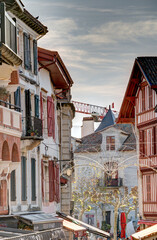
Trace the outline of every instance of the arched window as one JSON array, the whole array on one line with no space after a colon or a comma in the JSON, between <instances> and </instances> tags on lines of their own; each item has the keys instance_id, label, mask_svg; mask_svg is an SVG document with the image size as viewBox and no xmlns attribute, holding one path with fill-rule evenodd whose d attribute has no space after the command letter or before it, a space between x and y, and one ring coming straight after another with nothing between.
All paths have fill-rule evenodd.
<instances>
[{"instance_id":1,"label":"arched window","mask_svg":"<svg viewBox=\"0 0 157 240\"><path fill-rule=\"evenodd\" d=\"M14 142L12 150L12 162L19 162L19 157L18 148L16 144Z\"/></svg>"},{"instance_id":2,"label":"arched window","mask_svg":"<svg viewBox=\"0 0 157 240\"><path fill-rule=\"evenodd\" d=\"M9 161L10 160L10 156L9 152L10 154L8 143L7 141L4 141L2 149L2 160L5 161Z\"/></svg>"}]
</instances>

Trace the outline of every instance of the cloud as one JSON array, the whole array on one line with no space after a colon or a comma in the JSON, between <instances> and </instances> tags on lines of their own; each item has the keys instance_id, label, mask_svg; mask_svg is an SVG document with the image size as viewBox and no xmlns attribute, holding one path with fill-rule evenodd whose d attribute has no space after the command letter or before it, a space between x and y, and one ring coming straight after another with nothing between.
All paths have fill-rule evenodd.
<instances>
[{"instance_id":1,"label":"cloud","mask_svg":"<svg viewBox=\"0 0 157 240\"><path fill-rule=\"evenodd\" d=\"M138 40L141 37L145 38L148 37L156 37L157 35L157 22L155 21L148 20L148 21L128 22L116 21L118 22L109 22L100 26L99 28L94 28L90 30L89 29L89 33L85 35L75 37L76 40L77 38L77 41L88 42L94 44L114 44L120 41L130 41L134 42Z\"/></svg>"},{"instance_id":2,"label":"cloud","mask_svg":"<svg viewBox=\"0 0 157 240\"><path fill-rule=\"evenodd\" d=\"M73 91L75 94L78 93L89 93L91 96L93 93L93 97L95 94L100 95L98 94L111 97L116 95L116 96L120 96L121 98L123 91L123 87L120 83L118 86L119 86L118 91L117 93L117 85L112 85L114 84L108 85L110 84L100 85L92 85L88 84L84 85L79 84L79 88L75 86L74 88L73 86Z\"/></svg>"}]
</instances>

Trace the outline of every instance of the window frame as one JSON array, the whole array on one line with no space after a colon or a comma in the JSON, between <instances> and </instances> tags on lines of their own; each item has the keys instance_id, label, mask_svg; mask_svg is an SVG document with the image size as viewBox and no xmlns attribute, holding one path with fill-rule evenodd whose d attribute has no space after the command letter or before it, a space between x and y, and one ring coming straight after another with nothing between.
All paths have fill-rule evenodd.
<instances>
[{"instance_id":1,"label":"window frame","mask_svg":"<svg viewBox=\"0 0 157 240\"><path fill-rule=\"evenodd\" d=\"M115 151L115 136L106 136L106 151Z\"/></svg>"}]
</instances>

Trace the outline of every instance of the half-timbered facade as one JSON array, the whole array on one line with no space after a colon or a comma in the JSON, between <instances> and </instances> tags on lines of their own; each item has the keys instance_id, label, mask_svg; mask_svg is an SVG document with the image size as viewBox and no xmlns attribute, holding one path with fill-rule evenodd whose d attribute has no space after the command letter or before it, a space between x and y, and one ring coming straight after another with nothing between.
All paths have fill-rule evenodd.
<instances>
[{"instance_id":1,"label":"half-timbered facade","mask_svg":"<svg viewBox=\"0 0 157 240\"><path fill-rule=\"evenodd\" d=\"M157 114L156 110L157 100L157 57L138 57L135 61L129 82L126 91L122 104L118 119L118 123L130 122L136 125L136 130L137 136L139 139L139 205L140 215L143 219L150 220L157 220L157 185L156 187L157 175L156 169L157 165Z\"/></svg>"}]
</instances>

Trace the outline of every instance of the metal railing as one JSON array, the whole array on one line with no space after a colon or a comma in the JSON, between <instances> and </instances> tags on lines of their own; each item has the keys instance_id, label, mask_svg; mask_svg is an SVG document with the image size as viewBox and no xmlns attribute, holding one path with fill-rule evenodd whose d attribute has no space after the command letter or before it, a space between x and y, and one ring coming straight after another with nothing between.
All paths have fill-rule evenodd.
<instances>
[{"instance_id":1,"label":"metal railing","mask_svg":"<svg viewBox=\"0 0 157 240\"><path fill-rule=\"evenodd\" d=\"M123 186L123 179L121 178L116 178L112 179L114 178L109 179L105 179L105 181L102 177L102 179L98 179L98 185L97 183L98 187L119 187Z\"/></svg>"},{"instance_id":2,"label":"metal railing","mask_svg":"<svg viewBox=\"0 0 157 240\"><path fill-rule=\"evenodd\" d=\"M105 180L104 185L105 183L105 187L119 187L123 186L123 179L121 178L117 178L113 179L109 179Z\"/></svg>"},{"instance_id":3,"label":"metal railing","mask_svg":"<svg viewBox=\"0 0 157 240\"><path fill-rule=\"evenodd\" d=\"M6 107L10 109L12 109L16 111L21 112L21 107L19 106L14 105L8 102L4 101L0 99L0 105Z\"/></svg>"},{"instance_id":4,"label":"metal railing","mask_svg":"<svg viewBox=\"0 0 157 240\"><path fill-rule=\"evenodd\" d=\"M42 120L36 117L30 116L26 116L28 117L22 117L22 135L25 136L30 136L34 137L32 136L41 137L42 135Z\"/></svg>"}]
</instances>

